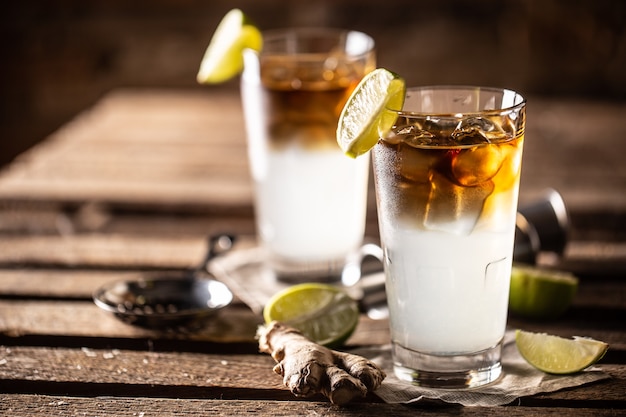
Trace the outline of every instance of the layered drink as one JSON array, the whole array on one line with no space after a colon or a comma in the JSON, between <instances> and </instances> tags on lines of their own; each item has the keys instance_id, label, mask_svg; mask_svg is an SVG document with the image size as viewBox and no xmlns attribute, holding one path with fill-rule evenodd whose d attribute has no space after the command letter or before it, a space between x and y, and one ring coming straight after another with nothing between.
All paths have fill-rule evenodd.
<instances>
[{"instance_id":1,"label":"layered drink","mask_svg":"<svg viewBox=\"0 0 626 417\"><path fill-rule=\"evenodd\" d=\"M246 120L250 165L255 188L255 208L258 234L276 273L283 278L291 276L310 279L312 275L330 276L340 271L345 261L362 243L365 224L369 158L363 158L356 161L345 158L335 142L338 117L345 102L360 79L375 66L373 42L366 34L322 29L264 32L264 47L261 54L246 50L242 87L243 104Z\"/></svg>"},{"instance_id":2,"label":"layered drink","mask_svg":"<svg viewBox=\"0 0 626 417\"><path fill-rule=\"evenodd\" d=\"M524 100L518 94L504 90L441 87L409 90L405 104L391 132L373 148L374 168L381 239L383 246L394 360L398 376L424 385L446 387L482 385L500 375L500 346L505 330L522 152L524 140Z\"/></svg>"}]
</instances>

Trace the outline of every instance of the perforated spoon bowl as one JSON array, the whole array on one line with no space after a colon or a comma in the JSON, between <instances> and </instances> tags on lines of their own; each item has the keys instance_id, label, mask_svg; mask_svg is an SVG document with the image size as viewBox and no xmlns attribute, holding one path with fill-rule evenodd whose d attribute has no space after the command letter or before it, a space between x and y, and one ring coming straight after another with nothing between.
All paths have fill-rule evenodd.
<instances>
[{"instance_id":1,"label":"perforated spoon bowl","mask_svg":"<svg viewBox=\"0 0 626 417\"><path fill-rule=\"evenodd\" d=\"M207 320L219 310L232 302L233 294L226 285L216 280L207 271L206 267L209 261L230 249L234 242L234 237L222 234L210 237L208 250L204 260L185 277L164 276L147 279L109 282L94 292L93 299L96 305L102 309L112 313L123 322L141 327L159 330L195 330L205 325Z\"/></svg>"}]
</instances>

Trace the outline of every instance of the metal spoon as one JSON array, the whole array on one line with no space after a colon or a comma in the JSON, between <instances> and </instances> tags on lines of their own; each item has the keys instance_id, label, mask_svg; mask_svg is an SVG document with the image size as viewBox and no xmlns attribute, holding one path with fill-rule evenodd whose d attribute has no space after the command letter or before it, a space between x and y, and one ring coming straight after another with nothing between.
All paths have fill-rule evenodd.
<instances>
[{"instance_id":1,"label":"metal spoon","mask_svg":"<svg viewBox=\"0 0 626 417\"><path fill-rule=\"evenodd\" d=\"M234 242L234 236L220 234L209 238L207 252L203 261L184 278L167 276L129 281L118 281L105 284L93 293L93 299L96 305L104 310L112 313L123 322L145 328L174 331L189 331L201 328L216 311L230 304L233 298L233 294L226 285L212 278L206 268L208 262L217 256L230 250Z\"/></svg>"}]
</instances>

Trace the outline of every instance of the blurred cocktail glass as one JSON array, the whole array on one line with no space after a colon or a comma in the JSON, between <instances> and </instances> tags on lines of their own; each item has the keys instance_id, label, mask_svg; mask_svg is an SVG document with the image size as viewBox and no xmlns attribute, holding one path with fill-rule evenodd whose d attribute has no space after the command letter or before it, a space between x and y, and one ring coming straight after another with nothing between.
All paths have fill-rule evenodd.
<instances>
[{"instance_id":1,"label":"blurred cocktail glass","mask_svg":"<svg viewBox=\"0 0 626 417\"><path fill-rule=\"evenodd\" d=\"M505 329L525 122L525 99L515 91L491 88L441 86L408 89L404 106L391 132L372 148L380 233L383 250L395 372L400 378L424 386L450 388L479 386L496 380L501 374L501 348Z\"/></svg>"},{"instance_id":2,"label":"blurred cocktail glass","mask_svg":"<svg viewBox=\"0 0 626 417\"><path fill-rule=\"evenodd\" d=\"M339 114L350 93L365 74L375 68L374 40L362 32L318 28L314 29L288 29L263 32L263 51L244 50L244 70L241 82L241 88L247 135L250 166L254 184L257 229L261 244L266 249L270 267L279 278L300 280L313 278L320 279L337 277L349 257L362 243L364 235L369 165L369 158L365 157L356 162L345 157L337 146L335 133Z\"/></svg>"}]
</instances>

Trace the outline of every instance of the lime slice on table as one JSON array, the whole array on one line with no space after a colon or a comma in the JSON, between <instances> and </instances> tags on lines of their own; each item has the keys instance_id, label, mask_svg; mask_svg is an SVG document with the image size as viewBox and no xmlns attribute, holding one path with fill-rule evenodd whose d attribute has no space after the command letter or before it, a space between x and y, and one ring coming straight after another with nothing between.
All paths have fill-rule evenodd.
<instances>
[{"instance_id":1,"label":"lime slice on table","mask_svg":"<svg viewBox=\"0 0 626 417\"><path fill-rule=\"evenodd\" d=\"M509 310L513 313L523 317L538 319L556 318L565 312L569 307L577 291L578 285L578 278L571 273L551 270L530 266L518 265L513 266L511 274L511 282L509 298Z\"/></svg>"},{"instance_id":2,"label":"lime slice on table","mask_svg":"<svg viewBox=\"0 0 626 417\"><path fill-rule=\"evenodd\" d=\"M260 51L262 46L262 36L260 31L252 24L244 13L238 9L233 9L226 14L219 24L208 46L201 63L197 77L197 81L202 84L214 84L224 82L239 74L243 68L243 50L247 48Z\"/></svg>"},{"instance_id":3,"label":"lime slice on table","mask_svg":"<svg viewBox=\"0 0 626 417\"><path fill-rule=\"evenodd\" d=\"M379 138L384 136L393 125L397 117L397 112L392 110L401 110L404 103L406 88L405 81L398 75L383 68L378 68L366 75L357 86L344 106L339 119L337 131L337 141L343 152L347 155L354 158L369 151L377 142Z\"/></svg>"},{"instance_id":4,"label":"lime slice on table","mask_svg":"<svg viewBox=\"0 0 626 417\"><path fill-rule=\"evenodd\" d=\"M608 344L590 338L576 337L572 339L567 339L542 333L535 333L516 330L516 344L519 351L526 361L539 370L553 374L568 374L578 372L595 363L602 358L608 349Z\"/></svg>"},{"instance_id":5,"label":"lime slice on table","mask_svg":"<svg viewBox=\"0 0 626 417\"><path fill-rule=\"evenodd\" d=\"M305 283L289 287L275 294L266 305L263 313L265 322L278 321L298 329L308 338L320 344L327 346L340 346L347 340L356 328L359 318L359 312L357 302L350 297L347 293L338 287L326 284L312 283Z\"/></svg>"}]
</instances>

